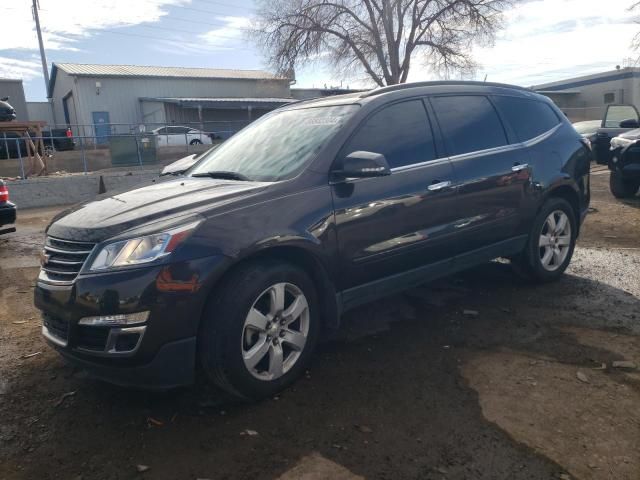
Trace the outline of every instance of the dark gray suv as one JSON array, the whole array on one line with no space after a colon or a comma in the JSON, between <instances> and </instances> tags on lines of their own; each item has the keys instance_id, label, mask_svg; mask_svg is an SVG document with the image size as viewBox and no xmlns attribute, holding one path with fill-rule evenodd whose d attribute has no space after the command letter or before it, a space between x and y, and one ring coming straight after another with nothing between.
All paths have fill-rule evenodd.
<instances>
[{"instance_id":1,"label":"dark gray suv","mask_svg":"<svg viewBox=\"0 0 640 480\"><path fill-rule=\"evenodd\" d=\"M109 382L148 388L168 388L191 383L199 369L216 384L239 397L254 399L271 395L292 382L307 367L321 327L338 328L342 312L361 304L498 257L509 257L518 270L537 282L555 280L567 269L589 202L589 164L593 152L549 99L517 87L485 83L434 82L388 87L368 92L297 103L264 116L203 158L183 176L74 207L56 218L49 227L34 301L43 313L43 335L63 356Z\"/></svg>"}]
</instances>

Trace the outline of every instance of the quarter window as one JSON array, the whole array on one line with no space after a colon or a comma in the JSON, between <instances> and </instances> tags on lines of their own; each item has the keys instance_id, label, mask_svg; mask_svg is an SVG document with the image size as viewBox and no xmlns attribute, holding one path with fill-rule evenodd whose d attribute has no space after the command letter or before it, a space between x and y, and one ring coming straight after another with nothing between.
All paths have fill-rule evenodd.
<instances>
[{"instance_id":1,"label":"quarter window","mask_svg":"<svg viewBox=\"0 0 640 480\"><path fill-rule=\"evenodd\" d=\"M501 122L490 101L485 96L448 96L446 97L433 97L431 101L451 155L458 155L507 145L507 138Z\"/></svg>"},{"instance_id":2,"label":"quarter window","mask_svg":"<svg viewBox=\"0 0 640 480\"><path fill-rule=\"evenodd\" d=\"M367 151L383 154L391 168L395 168L419 163L432 160L436 157L434 143L431 129L424 105L421 100L412 100L389 106L375 113L367 119L343 149L341 158L355 151Z\"/></svg>"},{"instance_id":3,"label":"quarter window","mask_svg":"<svg viewBox=\"0 0 640 480\"><path fill-rule=\"evenodd\" d=\"M492 98L496 106L506 121L513 129L519 141L523 142L534 138L550 130L560 123L559 118L550 106L545 103L540 101L514 97L504 96L497 96Z\"/></svg>"}]
</instances>

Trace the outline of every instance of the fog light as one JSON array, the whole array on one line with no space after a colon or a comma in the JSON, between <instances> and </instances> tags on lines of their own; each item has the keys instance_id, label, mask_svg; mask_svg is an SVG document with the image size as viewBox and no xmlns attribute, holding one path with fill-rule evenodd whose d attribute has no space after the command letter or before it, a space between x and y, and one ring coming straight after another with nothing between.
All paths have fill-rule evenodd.
<instances>
[{"instance_id":1,"label":"fog light","mask_svg":"<svg viewBox=\"0 0 640 480\"><path fill-rule=\"evenodd\" d=\"M82 318L79 322L80 325L93 326L114 326L131 325L144 323L148 320L149 312L145 311L131 314L125 314L107 315L87 317Z\"/></svg>"}]
</instances>

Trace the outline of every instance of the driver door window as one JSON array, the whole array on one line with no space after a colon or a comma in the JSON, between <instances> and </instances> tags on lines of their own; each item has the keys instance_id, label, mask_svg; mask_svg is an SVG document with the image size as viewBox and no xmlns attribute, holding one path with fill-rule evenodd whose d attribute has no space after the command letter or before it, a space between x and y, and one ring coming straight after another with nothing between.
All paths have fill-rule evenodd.
<instances>
[{"instance_id":1,"label":"driver door window","mask_svg":"<svg viewBox=\"0 0 640 480\"><path fill-rule=\"evenodd\" d=\"M387 106L367 119L343 149L342 158L355 151L365 151L383 154L391 169L422 163L436 158L433 136L425 108L421 100L412 100Z\"/></svg>"}]
</instances>

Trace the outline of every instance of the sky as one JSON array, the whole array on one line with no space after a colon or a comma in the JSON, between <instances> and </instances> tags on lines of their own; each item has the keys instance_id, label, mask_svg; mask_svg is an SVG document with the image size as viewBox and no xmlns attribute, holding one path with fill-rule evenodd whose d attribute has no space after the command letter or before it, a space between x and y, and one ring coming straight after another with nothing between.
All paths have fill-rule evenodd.
<instances>
[{"instance_id":1,"label":"sky","mask_svg":"<svg viewBox=\"0 0 640 480\"><path fill-rule=\"evenodd\" d=\"M245 30L255 12L252 0L40 0L40 17L49 69L53 62L125 64L253 69L268 69L262 51L246 37ZM638 15L627 11L633 0L525 0L505 13L505 26L492 47L474 48L474 57L481 65L474 78L518 84L526 86L614 69L618 65L631 66L640 53L634 53L630 47L634 35L639 32ZM46 95L30 0L0 0L3 30L0 40L0 78L23 78L27 100L33 101L44 100ZM297 87L349 86L363 88L373 85L362 75L346 78L321 62L296 70ZM435 75L415 58L409 81L435 79Z\"/></svg>"}]
</instances>

